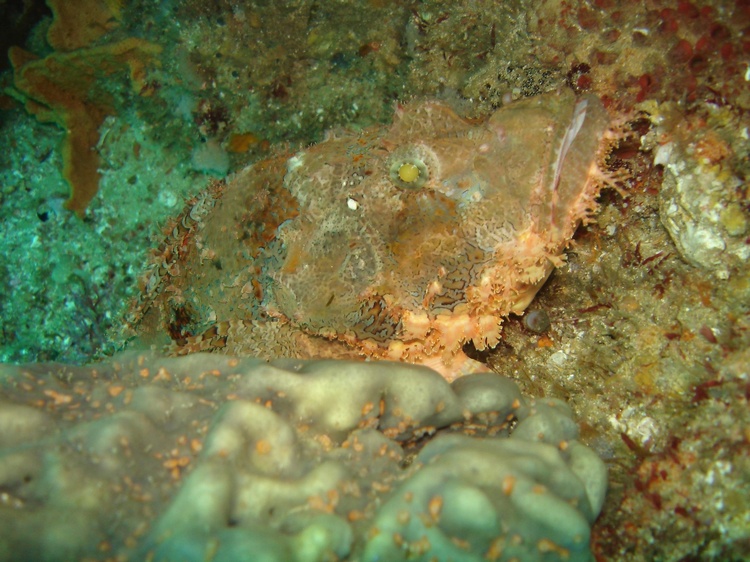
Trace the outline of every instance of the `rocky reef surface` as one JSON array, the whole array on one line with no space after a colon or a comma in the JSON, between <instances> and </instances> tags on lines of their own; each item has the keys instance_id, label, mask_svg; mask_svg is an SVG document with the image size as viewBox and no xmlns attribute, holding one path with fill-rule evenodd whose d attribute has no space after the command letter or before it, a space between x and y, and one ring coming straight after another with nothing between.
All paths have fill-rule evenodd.
<instances>
[{"instance_id":1,"label":"rocky reef surface","mask_svg":"<svg viewBox=\"0 0 750 562\"><path fill-rule=\"evenodd\" d=\"M748 269L748 146L750 7L745 0L646 0L461 2L425 1L314 2L84 1L72 13L64 0L49 0L50 11L38 2L0 2L14 25L13 53L0 76L0 239L0 359L7 363L40 363L5 373L75 372L79 367L43 366L50 361L79 365L110 356L124 343L116 338L151 251L164 239L163 227L212 180L278 154L296 152L343 127L361 129L390 120L396 103L438 99L464 118L481 120L514 100L569 88L577 96L597 96L610 115L627 122L635 134L612 151L605 168L630 179L599 195L597 220L577 230L571 247L522 317L509 316L501 340L492 350L463 350L516 383L526 396L565 400L580 424L579 438L607 463L609 486L601 513L591 530L590 552L599 561L746 560L750 555L750 408L750 275ZM154 460L152 479L187 476L179 456ZM37 498L70 481L50 446L46 488ZM23 408L24 416L58 420L46 407L53 394ZM2 489L3 509L28 510ZM63 524L64 509L47 512L51 529ZM112 550L105 541L89 558L108 559ZM116 386L101 386L102 403L116 398ZM151 528L133 532L132 548L140 545ZM95 488L78 498L99 497ZM179 442L171 450L189 454ZM65 401L65 389L52 387Z\"/></svg>"}]
</instances>

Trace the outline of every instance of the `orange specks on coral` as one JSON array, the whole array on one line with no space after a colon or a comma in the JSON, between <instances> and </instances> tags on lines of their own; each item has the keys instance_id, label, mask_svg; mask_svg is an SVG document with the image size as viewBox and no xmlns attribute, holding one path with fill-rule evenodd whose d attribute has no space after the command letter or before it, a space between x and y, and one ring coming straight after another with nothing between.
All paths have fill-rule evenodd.
<instances>
[{"instance_id":1,"label":"orange specks on coral","mask_svg":"<svg viewBox=\"0 0 750 562\"><path fill-rule=\"evenodd\" d=\"M502 490L505 495L510 495L515 487L516 479L515 477L508 475L503 479L502 486Z\"/></svg>"},{"instance_id":2,"label":"orange specks on coral","mask_svg":"<svg viewBox=\"0 0 750 562\"><path fill-rule=\"evenodd\" d=\"M112 397L116 397L120 394L121 394L124 389L124 386L120 385L112 385L107 388L107 390L108 394Z\"/></svg>"},{"instance_id":3,"label":"orange specks on coral","mask_svg":"<svg viewBox=\"0 0 750 562\"><path fill-rule=\"evenodd\" d=\"M60 393L56 391L49 389L44 389L43 394L49 397L54 401L54 405L57 406L63 405L71 403L72 399L70 395Z\"/></svg>"},{"instance_id":4,"label":"orange specks on coral","mask_svg":"<svg viewBox=\"0 0 750 562\"><path fill-rule=\"evenodd\" d=\"M203 372L198 376L199 380L203 380L205 377L210 376L215 377L217 378L221 376L221 371L217 369L212 369ZM231 366L233 365L228 365Z\"/></svg>"},{"instance_id":5,"label":"orange specks on coral","mask_svg":"<svg viewBox=\"0 0 750 562\"><path fill-rule=\"evenodd\" d=\"M329 436L324 434L319 435L315 436L315 440L322 445L325 450L331 450L334 446L334 442Z\"/></svg>"},{"instance_id":6,"label":"orange specks on coral","mask_svg":"<svg viewBox=\"0 0 750 562\"><path fill-rule=\"evenodd\" d=\"M358 510L352 510L348 512L347 516L347 520L351 522L354 522L362 520L366 518L366 516L362 511Z\"/></svg>"},{"instance_id":7,"label":"orange specks on coral","mask_svg":"<svg viewBox=\"0 0 750 562\"><path fill-rule=\"evenodd\" d=\"M570 554L569 550L559 545L548 539L540 539L537 543L538 550L542 553L548 553L552 552L558 555L561 560L565 560L569 558Z\"/></svg>"},{"instance_id":8,"label":"orange specks on coral","mask_svg":"<svg viewBox=\"0 0 750 562\"><path fill-rule=\"evenodd\" d=\"M363 406L361 410L361 416L364 417L368 415L374 409L374 405L372 402L368 402L363 405Z\"/></svg>"},{"instance_id":9,"label":"orange specks on coral","mask_svg":"<svg viewBox=\"0 0 750 562\"><path fill-rule=\"evenodd\" d=\"M181 474L181 469L189 465L191 461L190 457L186 456L180 456L182 457L171 458L166 460L162 463L165 468L169 471L172 478L176 480L180 478Z\"/></svg>"},{"instance_id":10,"label":"orange specks on coral","mask_svg":"<svg viewBox=\"0 0 750 562\"><path fill-rule=\"evenodd\" d=\"M319 495L310 496L308 499L308 504L311 509L327 513L333 513L333 512L339 501L339 496L337 490L328 490L325 499Z\"/></svg>"},{"instance_id":11,"label":"orange specks on coral","mask_svg":"<svg viewBox=\"0 0 750 562\"><path fill-rule=\"evenodd\" d=\"M505 551L506 540L504 536L502 536L494 539L490 545L489 549L485 555L485 559L489 561L495 561L501 559L504 549Z\"/></svg>"},{"instance_id":12,"label":"orange specks on coral","mask_svg":"<svg viewBox=\"0 0 750 562\"><path fill-rule=\"evenodd\" d=\"M372 484L372 488L376 491L380 493L390 491L391 487L390 485L386 484L376 481L375 480Z\"/></svg>"},{"instance_id":13,"label":"orange specks on coral","mask_svg":"<svg viewBox=\"0 0 750 562\"><path fill-rule=\"evenodd\" d=\"M255 447L256 452L260 455L266 455L271 451L271 447L270 443L266 440L263 439L256 442Z\"/></svg>"},{"instance_id":14,"label":"orange specks on coral","mask_svg":"<svg viewBox=\"0 0 750 562\"><path fill-rule=\"evenodd\" d=\"M433 496L428 503L428 512L433 522L438 522L443 506L443 500L442 496Z\"/></svg>"},{"instance_id":15,"label":"orange specks on coral","mask_svg":"<svg viewBox=\"0 0 750 562\"><path fill-rule=\"evenodd\" d=\"M454 536L453 535L450 539L453 544L459 548L468 552L471 548L471 543L467 540Z\"/></svg>"},{"instance_id":16,"label":"orange specks on coral","mask_svg":"<svg viewBox=\"0 0 750 562\"><path fill-rule=\"evenodd\" d=\"M159 381L170 381L171 377L169 373L164 367L160 367L157 372L153 379L154 382Z\"/></svg>"}]
</instances>

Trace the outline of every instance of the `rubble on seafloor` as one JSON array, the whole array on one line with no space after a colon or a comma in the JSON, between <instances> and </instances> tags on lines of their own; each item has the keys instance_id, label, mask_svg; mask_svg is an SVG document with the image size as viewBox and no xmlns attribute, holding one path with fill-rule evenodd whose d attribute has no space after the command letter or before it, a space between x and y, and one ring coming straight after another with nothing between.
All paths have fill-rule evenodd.
<instances>
[{"instance_id":1,"label":"rubble on seafloor","mask_svg":"<svg viewBox=\"0 0 750 562\"><path fill-rule=\"evenodd\" d=\"M95 194L80 219L63 208L72 191L64 176L66 131L27 115L21 105L45 100L16 87L11 72L0 75L2 122L4 150L0 152L2 362L87 362L116 348L106 335L118 327L150 250L161 238L161 226L206 185L208 176L231 172L280 150L308 145L339 125L361 128L390 119L394 102L436 97L466 117L483 118L511 100L565 88L598 96L611 113L629 119L637 135L611 153L611 171L624 167L631 178L620 193L604 190L596 222L579 230L566 259L538 294L529 311L545 321L511 317L503 326L503 339L491 353L465 351L515 382L525 395L566 400L581 428L578 439L606 461L609 483L601 514L591 527L590 554L598 561L746 560L750 555L750 395L747 153L749 96L750 6L745 0L647 0L460 2L211 2L108 2L102 10L61 13L67 2L49 0L54 12L40 21L20 47L44 60L87 64L85 57L138 37L162 48L130 82L128 59L93 69L74 92L78 100L107 102L106 114L83 148L95 148L97 183L84 191ZM199 504L187 500L199 490L200 474L225 474L239 465L231 454L209 462L206 443L230 439L229 426L243 417L215 417L220 400L186 388L185 379L157 380L154 371L121 382L111 362L86 368L36 365L2 368L7 385L23 384L22 370L32 373L16 397L39 395L36 403L0 409L19 441L1 459L15 487L0 489L0 506L17 540L79 553L92 546L88 559L106 560L162 546L165 558L178 543L155 533L173 504L192 520L204 506L208 530L186 546L208 557L248 546L313 558L379 543L359 532L377 516L404 552L418 558L426 543L395 528L422 529L436 514L449 520L448 503L423 495L448 461L433 458L436 471L420 477L419 462L438 450L446 457L469 428L465 425L423 447L419 440L393 441L369 427L354 430L364 437L336 454L333 441L312 441L290 430L309 456L361 469L374 442L386 451L368 471L390 466L423 501L418 514L394 500L376 508L377 481L359 499L365 518L342 511L356 488L328 496L309 495L304 509L287 515L284 528L241 535L251 519L211 518L207 508L233 509L229 501ZM188 435L178 434L181 409L172 409L161 430L150 432L160 457L130 458L156 410L179 394L199 420ZM232 473L241 480L217 487L228 494L260 474L273 451L257 441L243 450L252 459ZM458 475L459 500L490 508ZM542 557L563 556L555 541L535 544ZM0 556L11 557L11 534L0 530ZM267 512L258 529L272 529L283 516ZM187 532L190 522L173 515L174 527ZM274 550L278 538L290 538L285 551ZM36 441L36 434L56 422L51 434ZM225 413L238 401L221 395ZM213 357L221 372L231 359ZM21 468L37 466L28 482ZM163 373L184 373L177 362ZM76 415L91 416L75 430ZM66 85L61 77L46 92ZM223 541L206 538L215 530Z\"/></svg>"}]
</instances>

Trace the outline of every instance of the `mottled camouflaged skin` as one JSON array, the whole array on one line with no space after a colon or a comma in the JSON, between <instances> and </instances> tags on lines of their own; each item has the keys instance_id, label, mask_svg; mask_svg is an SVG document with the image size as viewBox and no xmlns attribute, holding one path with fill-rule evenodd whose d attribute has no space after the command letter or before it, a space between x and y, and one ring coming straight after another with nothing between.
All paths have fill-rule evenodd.
<instances>
[{"instance_id":1,"label":"mottled camouflaged skin","mask_svg":"<svg viewBox=\"0 0 750 562\"><path fill-rule=\"evenodd\" d=\"M568 91L523 100L502 108L485 120L474 122L460 118L446 105L436 102L413 103L397 110L392 125L371 128L359 133L337 132L321 143L299 153L262 162L239 172L225 184L217 183L193 201L170 227L167 239L154 253L155 261L144 281L144 292L129 320L144 343L167 342L158 335L169 334L175 353L220 349L228 353L302 357L359 355L429 364L451 378L466 368L462 345L471 341L478 350L498 343L503 317L526 308L562 256L578 224L591 215L603 178L596 164L608 146L609 118L598 99L590 96L576 100ZM420 165L420 178L412 183L392 179L403 163Z\"/></svg>"}]
</instances>

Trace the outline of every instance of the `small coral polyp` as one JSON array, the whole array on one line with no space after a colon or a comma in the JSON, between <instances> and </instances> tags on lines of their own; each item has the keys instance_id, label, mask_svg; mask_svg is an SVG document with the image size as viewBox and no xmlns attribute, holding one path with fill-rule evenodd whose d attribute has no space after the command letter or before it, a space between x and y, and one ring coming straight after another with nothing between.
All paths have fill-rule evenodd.
<instances>
[{"instance_id":1,"label":"small coral polyp","mask_svg":"<svg viewBox=\"0 0 750 562\"><path fill-rule=\"evenodd\" d=\"M502 108L482 122L464 120L440 102L416 102L399 109L392 124L336 136L296 154L259 163L237 174L213 199L214 208L187 233L166 241L180 274L163 278L164 263L154 267L145 286L170 288L153 290L139 302L137 332L151 340L179 309L195 311L180 333L193 334L172 343L178 354L209 350L264 356L320 357L363 356L429 364L450 379L477 368L460 350L468 341L481 350L498 343L503 317L524 311L563 255L577 226L591 217L604 176L597 166L611 145L610 119L598 98L564 91L522 100Z\"/></svg>"}]
</instances>

